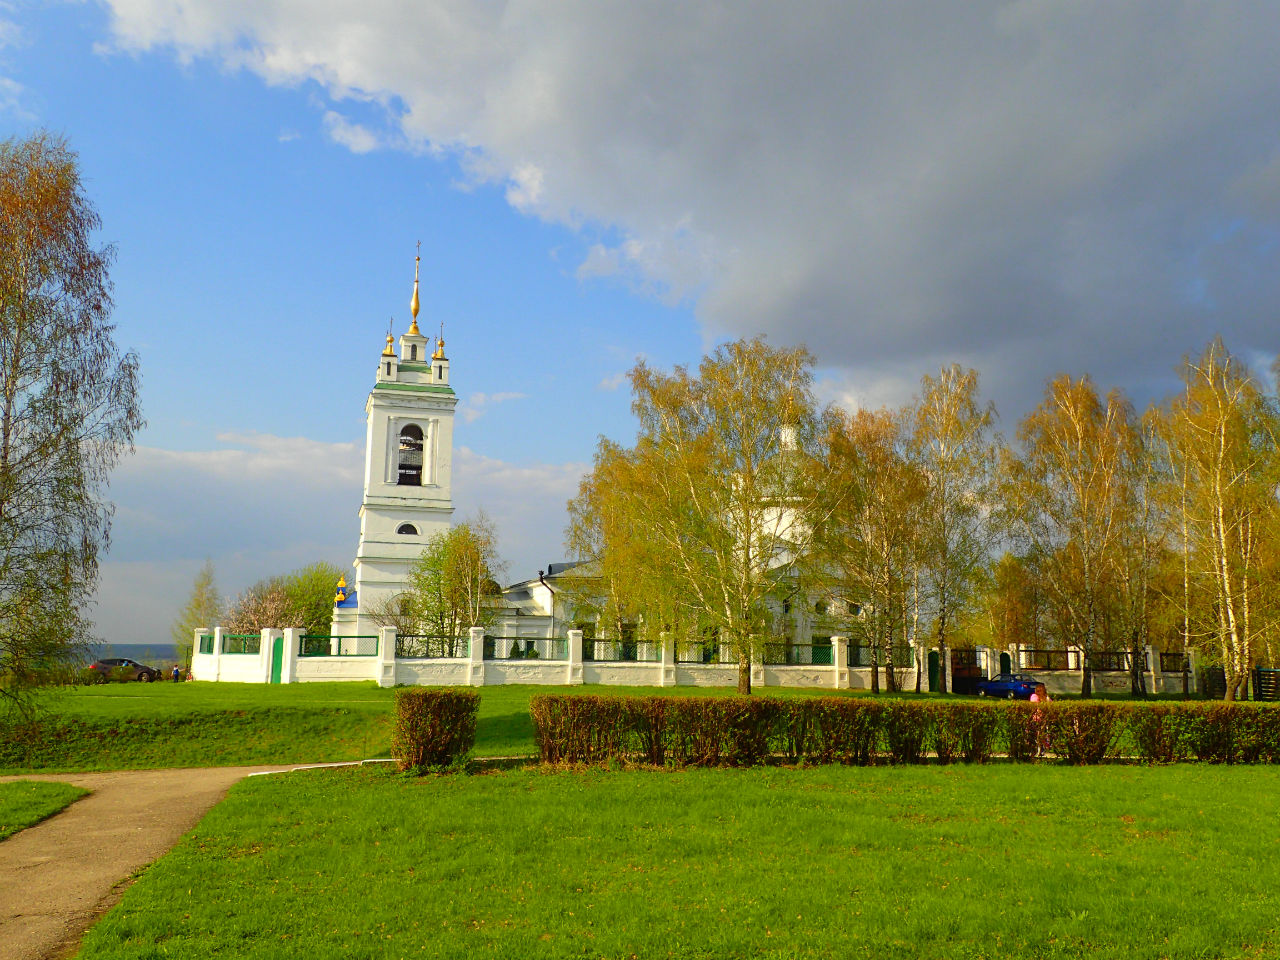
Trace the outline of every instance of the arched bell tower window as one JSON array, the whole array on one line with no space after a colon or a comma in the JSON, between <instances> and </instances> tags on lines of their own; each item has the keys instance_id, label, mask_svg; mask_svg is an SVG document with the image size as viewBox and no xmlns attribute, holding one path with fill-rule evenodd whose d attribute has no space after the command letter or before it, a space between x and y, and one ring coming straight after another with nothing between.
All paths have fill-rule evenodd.
<instances>
[{"instance_id":1,"label":"arched bell tower window","mask_svg":"<svg viewBox=\"0 0 1280 960\"><path fill-rule=\"evenodd\" d=\"M413 524L407 523L403 523L397 528L396 533L400 535L416 536L419 532Z\"/></svg>"},{"instance_id":2,"label":"arched bell tower window","mask_svg":"<svg viewBox=\"0 0 1280 960\"><path fill-rule=\"evenodd\" d=\"M399 436L398 485L411 485L420 486L422 482L423 454L424 443L422 429L413 423L402 428Z\"/></svg>"}]
</instances>

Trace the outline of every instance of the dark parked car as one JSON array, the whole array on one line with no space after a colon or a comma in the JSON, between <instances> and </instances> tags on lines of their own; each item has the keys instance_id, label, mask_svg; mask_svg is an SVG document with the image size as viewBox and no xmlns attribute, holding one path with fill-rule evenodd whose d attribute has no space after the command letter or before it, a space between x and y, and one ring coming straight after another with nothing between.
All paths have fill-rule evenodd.
<instances>
[{"instance_id":1,"label":"dark parked car","mask_svg":"<svg viewBox=\"0 0 1280 960\"><path fill-rule=\"evenodd\" d=\"M976 681L976 691L978 696L987 696L1011 699L1029 699L1039 688L1042 698L1044 694L1043 685L1033 677L1026 675L1003 673L992 678Z\"/></svg>"},{"instance_id":2,"label":"dark parked car","mask_svg":"<svg viewBox=\"0 0 1280 960\"><path fill-rule=\"evenodd\" d=\"M96 682L103 683L114 680L125 681L151 682L160 679L160 671L154 668L127 658L103 658L91 664L88 669Z\"/></svg>"}]
</instances>

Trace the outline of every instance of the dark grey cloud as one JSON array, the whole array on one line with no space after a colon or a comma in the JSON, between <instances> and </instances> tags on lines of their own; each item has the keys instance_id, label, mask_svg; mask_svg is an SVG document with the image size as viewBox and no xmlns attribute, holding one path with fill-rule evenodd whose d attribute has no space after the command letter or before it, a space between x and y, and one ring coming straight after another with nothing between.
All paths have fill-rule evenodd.
<instances>
[{"instance_id":1,"label":"dark grey cloud","mask_svg":"<svg viewBox=\"0 0 1280 960\"><path fill-rule=\"evenodd\" d=\"M118 46L222 57L277 84L313 78L330 93L325 123L366 150L373 135L343 120L344 99L384 102L395 132L384 144L458 151L476 178L506 183L510 202L533 215L577 225L605 225L624 238L615 249L593 248L586 275L616 272L695 301L708 338L766 332L777 342L806 341L840 386L866 397L897 399L927 369L954 360L978 366L1002 407L1014 414L1036 398L1045 377L1065 369L1144 394L1168 390L1177 359L1220 332L1238 353L1274 354L1280 251L1280 7L1273 3L1050 0L1016 2L644 3L351 3L334 0L109 0Z\"/></svg>"}]
</instances>

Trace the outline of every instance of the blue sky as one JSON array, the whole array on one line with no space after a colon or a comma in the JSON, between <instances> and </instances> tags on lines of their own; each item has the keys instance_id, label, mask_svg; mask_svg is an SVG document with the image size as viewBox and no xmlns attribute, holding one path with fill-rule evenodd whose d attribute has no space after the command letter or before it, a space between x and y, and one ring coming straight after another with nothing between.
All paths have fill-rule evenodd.
<instances>
[{"instance_id":1,"label":"blue sky","mask_svg":"<svg viewBox=\"0 0 1280 960\"><path fill-rule=\"evenodd\" d=\"M1230 348L1263 368L1275 354L1280 278L1280 68L1273 49L1280 9L1269 3L860 3L680 3L283 0L54 0L0 5L0 125L10 135L45 126L68 137L118 257L115 267L117 342L141 355L147 428L111 483L118 511L96 617L107 640L160 643L202 560L212 558L224 593L318 558L348 564L356 542L364 404L388 320L405 329L416 241L422 241L423 327L443 323L459 405L455 491L461 515L482 507L497 520L512 580L560 558L564 508L602 433L624 441L634 433L621 376L641 354L657 366L693 363L717 340L762 332L776 344L806 343L818 357L822 398L850 405L902 402L942 362L976 366L1009 434L1055 372L1091 373L1103 388L1124 387L1140 404L1173 390L1178 360L1220 332Z\"/></svg>"}]
</instances>

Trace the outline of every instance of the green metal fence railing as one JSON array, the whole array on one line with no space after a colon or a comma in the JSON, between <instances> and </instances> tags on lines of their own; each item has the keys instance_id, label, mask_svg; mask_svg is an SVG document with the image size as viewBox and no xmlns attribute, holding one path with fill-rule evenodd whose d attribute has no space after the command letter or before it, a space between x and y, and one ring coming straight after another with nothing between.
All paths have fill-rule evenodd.
<instances>
[{"instance_id":1,"label":"green metal fence railing","mask_svg":"<svg viewBox=\"0 0 1280 960\"><path fill-rule=\"evenodd\" d=\"M765 644L762 662L766 665L815 666L834 666L834 655L832 643L829 641L825 643L802 644L794 643L779 643Z\"/></svg>"},{"instance_id":2,"label":"green metal fence railing","mask_svg":"<svg viewBox=\"0 0 1280 960\"><path fill-rule=\"evenodd\" d=\"M568 642L566 638L549 638L486 636L483 658L487 660L533 660L568 661Z\"/></svg>"},{"instance_id":3,"label":"green metal fence railing","mask_svg":"<svg viewBox=\"0 0 1280 960\"><path fill-rule=\"evenodd\" d=\"M199 635L198 653L205 655L212 655L214 652L214 636L210 634Z\"/></svg>"},{"instance_id":4,"label":"green metal fence railing","mask_svg":"<svg viewBox=\"0 0 1280 960\"><path fill-rule=\"evenodd\" d=\"M469 637L463 636L396 634L396 657L402 659L464 659L469 657Z\"/></svg>"},{"instance_id":5,"label":"green metal fence railing","mask_svg":"<svg viewBox=\"0 0 1280 960\"><path fill-rule=\"evenodd\" d=\"M223 633L222 638L222 655L259 655L261 647L261 634L227 634Z\"/></svg>"},{"instance_id":6,"label":"green metal fence railing","mask_svg":"<svg viewBox=\"0 0 1280 960\"><path fill-rule=\"evenodd\" d=\"M849 666L856 668L870 668L873 663L873 651L871 647L851 644L849 648ZM891 659L893 668L908 668L915 665L915 653L912 647L895 647L892 651ZM880 662L880 666L884 666L885 651L880 650L877 658Z\"/></svg>"},{"instance_id":7,"label":"green metal fence railing","mask_svg":"<svg viewBox=\"0 0 1280 960\"><path fill-rule=\"evenodd\" d=\"M314 635L304 634L301 638L299 656L303 658L316 657L376 657L379 653L379 636L371 635L340 637L328 635Z\"/></svg>"}]
</instances>

